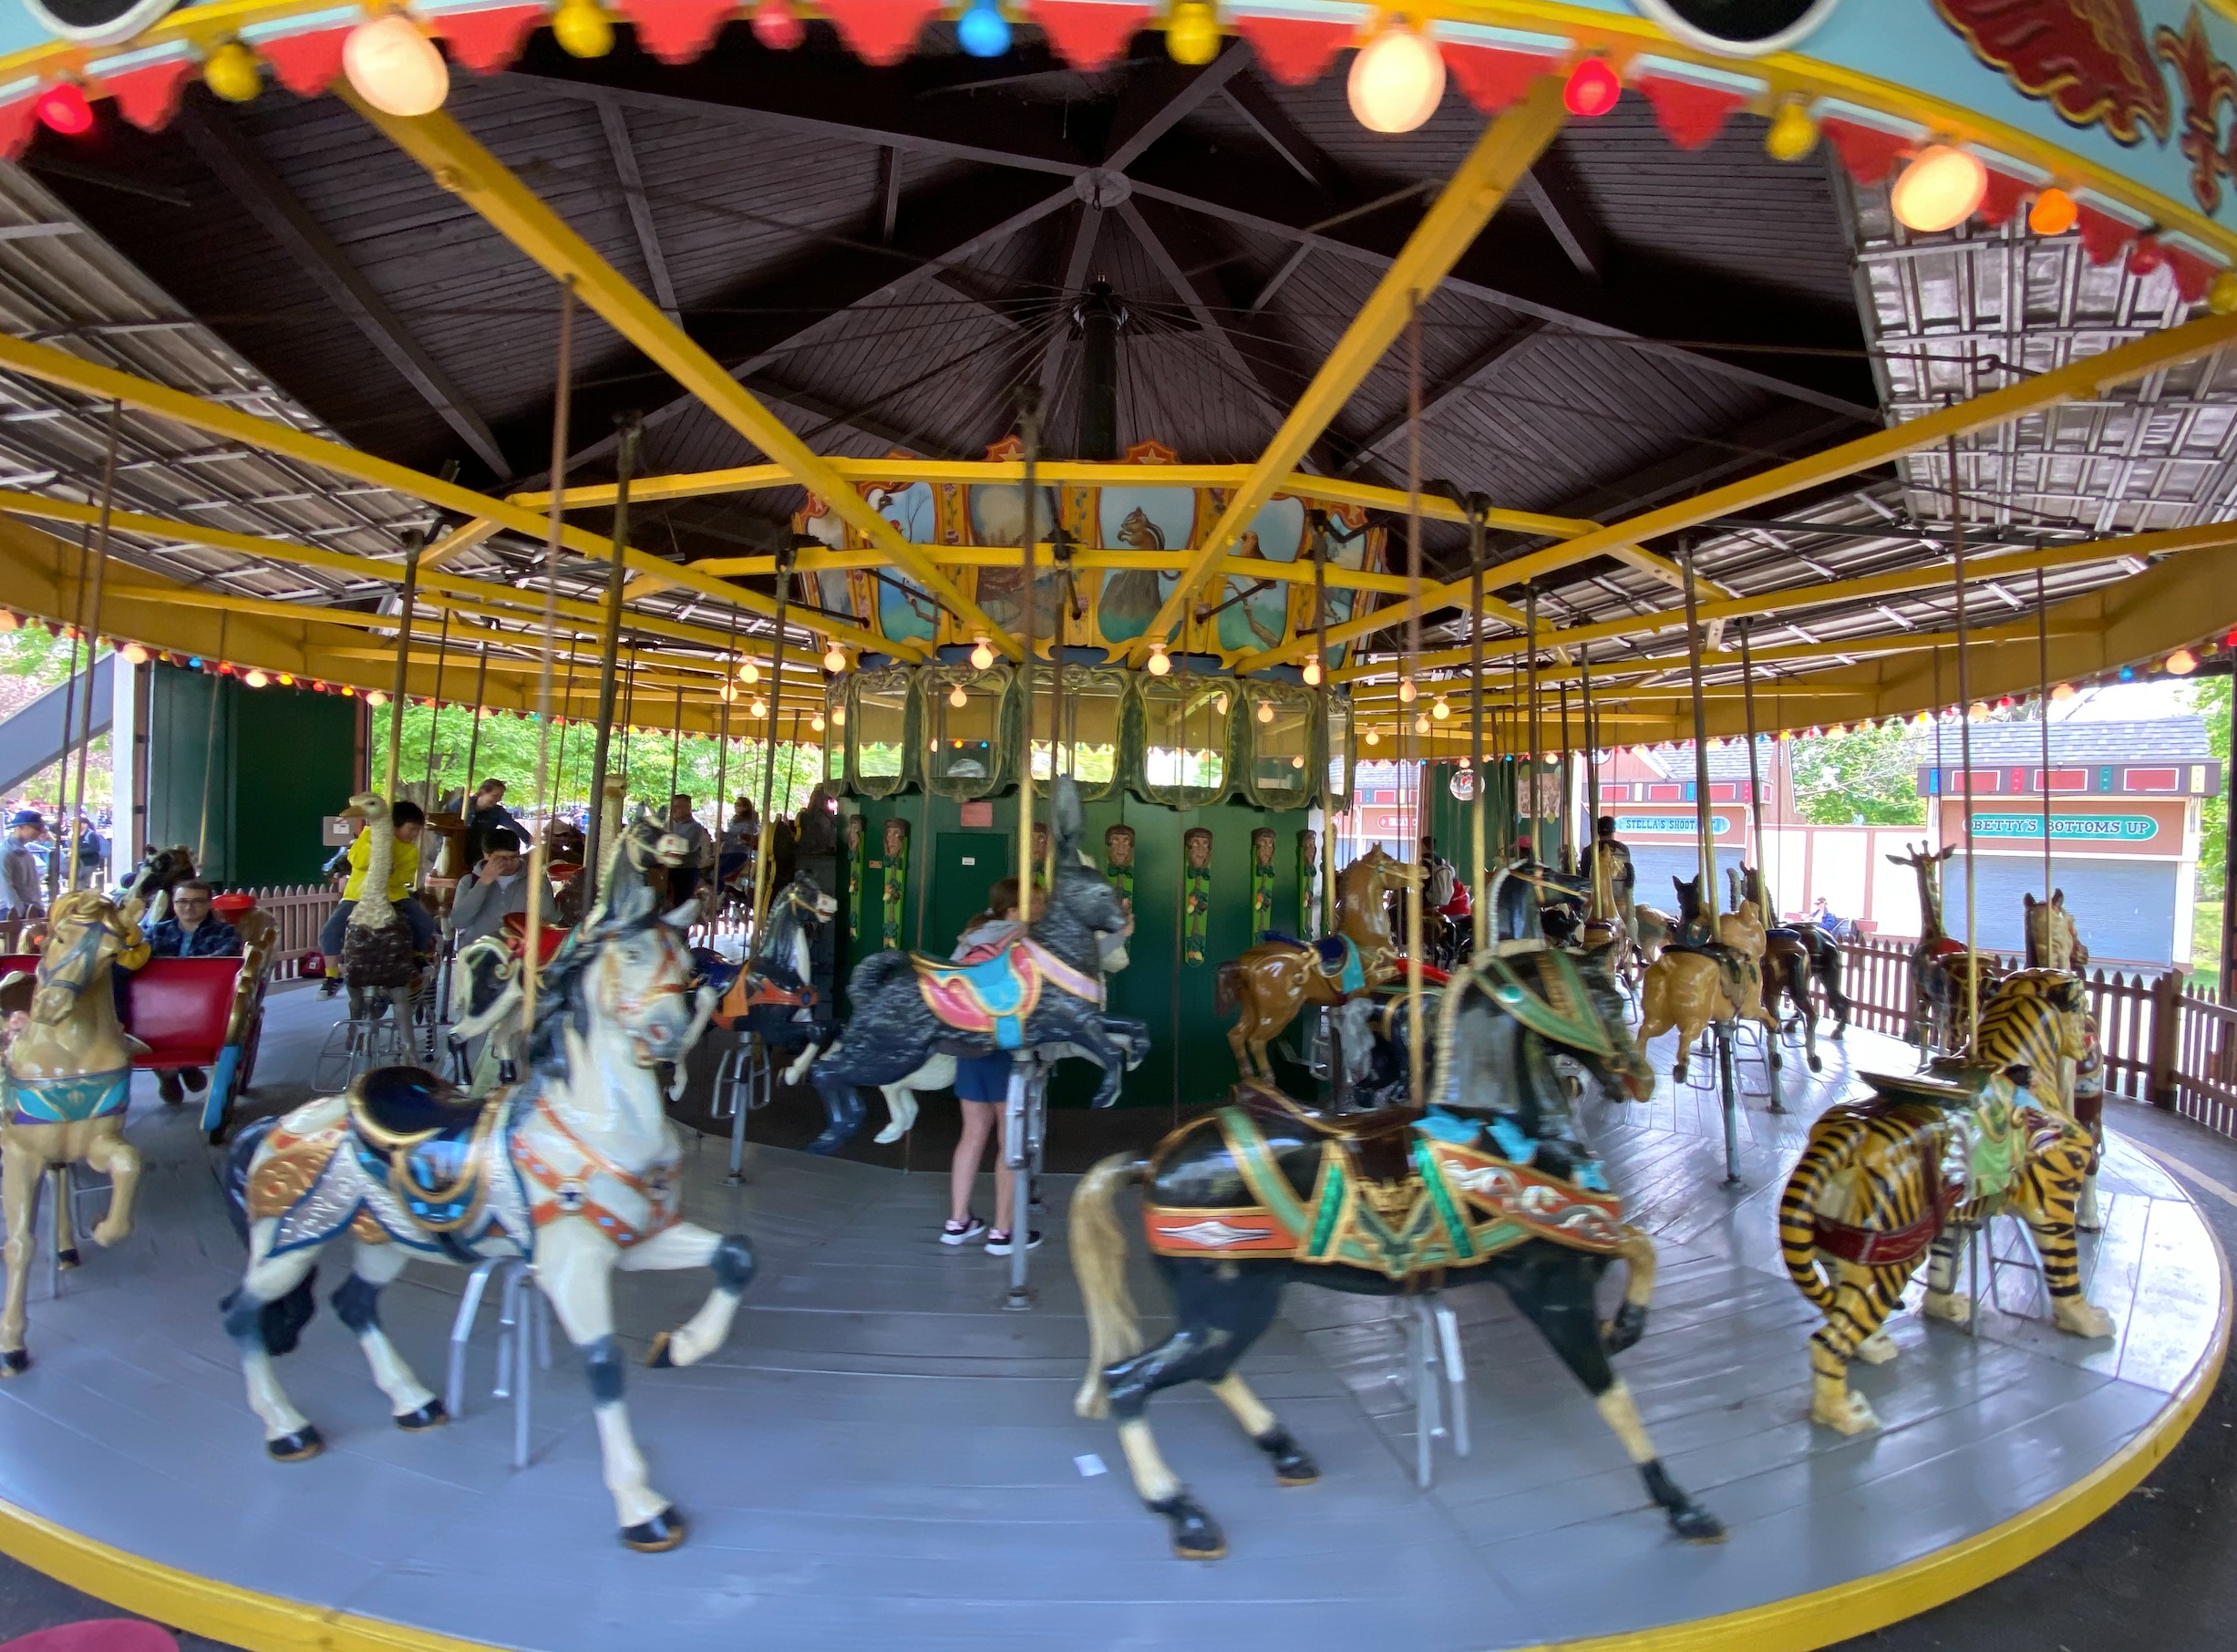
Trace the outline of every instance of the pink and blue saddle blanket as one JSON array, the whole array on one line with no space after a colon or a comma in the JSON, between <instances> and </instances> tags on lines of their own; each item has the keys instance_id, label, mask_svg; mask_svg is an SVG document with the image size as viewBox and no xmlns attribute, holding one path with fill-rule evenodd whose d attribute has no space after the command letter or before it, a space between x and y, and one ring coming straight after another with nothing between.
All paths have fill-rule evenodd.
<instances>
[{"instance_id":1,"label":"pink and blue saddle blanket","mask_svg":"<svg viewBox=\"0 0 2237 1652\"><path fill-rule=\"evenodd\" d=\"M1038 1004L1045 982L1071 996L1099 1006L1105 998L1101 980L1077 970L1032 939L1021 937L980 961L952 963L910 954L924 1004L936 1019L955 1030L993 1037L999 1049L1014 1050L1024 1047L1026 1024Z\"/></svg>"}]
</instances>

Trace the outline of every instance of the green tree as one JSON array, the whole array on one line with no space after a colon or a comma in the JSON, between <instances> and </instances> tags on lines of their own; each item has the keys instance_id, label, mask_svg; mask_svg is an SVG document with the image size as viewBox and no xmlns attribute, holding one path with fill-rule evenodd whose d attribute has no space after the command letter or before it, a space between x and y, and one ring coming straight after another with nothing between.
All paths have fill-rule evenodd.
<instances>
[{"instance_id":1,"label":"green tree","mask_svg":"<svg viewBox=\"0 0 2237 1652\"><path fill-rule=\"evenodd\" d=\"M84 671L87 663L82 647L75 653L69 639L36 623L26 623L14 631L0 634L0 720L14 715L69 677L74 659L77 668ZM90 751L87 777L87 802L89 809L106 806L112 799L108 738L105 733L95 739ZM53 765L26 780L19 795L51 809L60 808L66 791L61 766ZM74 801L77 769L71 765L67 790Z\"/></svg>"},{"instance_id":2,"label":"green tree","mask_svg":"<svg viewBox=\"0 0 2237 1652\"><path fill-rule=\"evenodd\" d=\"M2226 791L2204 800L2202 811L2201 850L2198 871L2198 890L2202 896L2219 901L2224 885L2227 848L2228 818ZM2231 759L2230 725L2232 677L2217 676L2195 682L2191 690L2191 708L2203 719L2211 754L2227 765Z\"/></svg>"},{"instance_id":3,"label":"green tree","mask_svg":"<svg viewBox=\"0 0 2237 1652\"><path fill-rule=\"evenodd\" d=\"M1923 824L1927 819L1925 800L1919 796L1916 771L1923 759L1916 735L1907 727L1861 727L1846 733L1795 738L1789 745L1797 810L1807 822L1826 824Z\"/></svg>"}]
</instances>

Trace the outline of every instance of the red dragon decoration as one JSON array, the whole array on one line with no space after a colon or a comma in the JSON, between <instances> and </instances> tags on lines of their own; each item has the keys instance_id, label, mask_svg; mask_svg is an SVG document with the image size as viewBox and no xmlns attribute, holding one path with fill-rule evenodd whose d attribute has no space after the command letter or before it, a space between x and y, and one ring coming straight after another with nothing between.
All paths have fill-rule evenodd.
<instances>
[{"instance_id":1,"label":"red dragon decoration","mask_svg":"<svg viewBox=\"0 0 2237 1652\"><path fill-rule=\"evenodd\" d=\"M2002 71L2021 92L2047 100L2063 119L2079 128L2100 124L2123 145L2137 145L2148 130L2163 145L2170 136L2173 100L2133 0L1934 0L1935 7L1984 62Z\"/></svg>"}]
</instances>

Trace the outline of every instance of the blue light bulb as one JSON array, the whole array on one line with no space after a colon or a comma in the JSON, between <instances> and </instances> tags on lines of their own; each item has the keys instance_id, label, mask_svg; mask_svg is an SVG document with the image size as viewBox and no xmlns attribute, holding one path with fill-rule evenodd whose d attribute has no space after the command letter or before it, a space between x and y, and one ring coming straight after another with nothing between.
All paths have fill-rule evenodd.
<instances>
[{"instance_id":1,"label":"blue light bulb","mask_svg":"<svg viewBox=\"0 0 2237 1652\"><path fill-rule=\"evenodd\" d=\"M203 663L201 656L196 656L191 657L188 663L189 668L200 670L202 666Z\"/></svg>"},{"instance_id":2,"label":"blue light bulb","mask_svg":"<svg viewBox=\"0 0 2237 1652\"><path fill-rule=\"evenodd\" d=\"M988 58L998 57L1009 50L1012 40L1011 27L992 0L977 0L960 18L957 25L959 44L966 54L976 57Z\"/></svg>"},{"instance_id":3,"label":"blue light bulb","mask_svg":"<svg viewBox=\"0 0 2237 1652\"><path fill-rule=\"evenodd\" d=\"M2135 675L2134 667L2130 666L2123 666L2118 674L2119 680L2123 682L2130 682L2134 680Z\"/></svg>"}]
</instances>

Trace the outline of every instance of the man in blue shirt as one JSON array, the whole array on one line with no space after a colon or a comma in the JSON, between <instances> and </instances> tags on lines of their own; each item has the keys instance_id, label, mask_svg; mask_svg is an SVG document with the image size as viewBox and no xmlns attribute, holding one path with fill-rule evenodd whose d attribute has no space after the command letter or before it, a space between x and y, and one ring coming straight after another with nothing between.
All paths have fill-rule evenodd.
<instances>
[{"instance_id":1,"label":"man in blue shirt","mask_svg":"<svg viewBox=\"0 0 2237 1652\"><path fill-rule=\"evenodd\" d=\"M148 929L151 958L240 956L243 949L242 938L233 925L211 913L212 886L205 881L194 879L176 883L171 892L170 914ZM200 1068L158 1070L159 1092L165 1103L181 1104L186 1089L199 1094L207 1088L207 1077Z\"/></svg>"}]
</instances>

